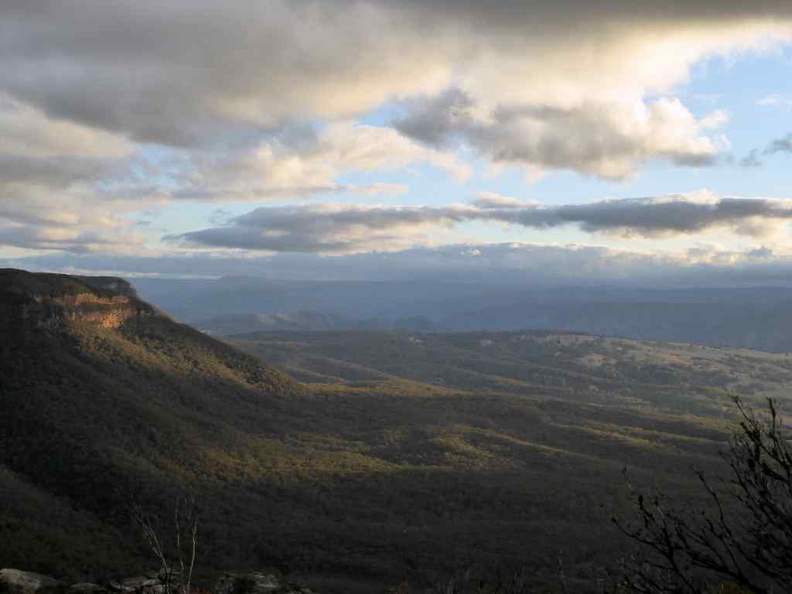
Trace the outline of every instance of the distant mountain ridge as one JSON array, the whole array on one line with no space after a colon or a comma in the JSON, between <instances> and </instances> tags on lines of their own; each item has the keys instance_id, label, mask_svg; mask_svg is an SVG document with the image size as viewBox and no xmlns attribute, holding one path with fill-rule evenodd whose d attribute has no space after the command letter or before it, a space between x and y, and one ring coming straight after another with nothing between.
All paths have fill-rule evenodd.
<instances>
[{"instance_id":1,"label":"distant mountain ridge","mask_svg":"<svg viewBox=\"0 0 792 594\"><path fill-rule=\"evenodd\" d=\"M328 326L304 324L270 324L242 329L239 324L231 330L214 328L209 318L250 312L264 316L302 311L322 312L324 316L339 316L354 322L342 328L434 330L511 330L534 329L562 330L649 340L688 342L720 346L744 347L775 352L792 352L792 287L644 288L611 286L595 287L534 287L529 278L522 283L498 284L437 281L289 281L254 278L227 277L215 280L140 279L139 289L147 298L182 319L220 333L232 333L261 330L330 330ZM419 325L399 323L409 319L420 320Z\"/></svg>"},{"instance_id":2,"label":"distant mountain ridge","mask_svg":"<svg viewBox=\"0 0 792 594\"><path fill-rule=\"evenodd\" d=\"M391 322L376 319L360 320L325 311L287 311L268 314L256 313L229 313L196 322L195 327L211 333L229 335L261 331L325 331L329 330L394 329L429 331L438 329L436 325L423 317L400 318Z\"/></svg>"},{"instance_id":3,"label":"distant mountain ridge","mask_svg":"<svg viewBox=\"0 0 792 594\"><path fill-rule=\"evenodd\" d=\"M512 305L454 313L442 319L447 326L461 330L511 330L516 323L525 328L578 332L640 339L704 344L718 346L750 348L770 352L792 352L792 301L761 303L705 302L655 302L613 303L592 302L568 303L516 303Z\"/></svg>"}]
</instances>

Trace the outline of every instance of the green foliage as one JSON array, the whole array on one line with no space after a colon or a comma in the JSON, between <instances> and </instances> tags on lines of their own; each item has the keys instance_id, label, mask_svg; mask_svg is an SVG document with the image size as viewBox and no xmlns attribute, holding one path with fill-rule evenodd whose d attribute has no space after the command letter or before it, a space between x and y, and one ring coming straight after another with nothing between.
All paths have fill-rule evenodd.
<instances>
[{"instance_id":1,"label":"green foliage","mask_svg":"<svg viewBox=\"0 0 792 594\"><path fill-rule=\"evenodd\" d=\"M502 393L541 396L630 408L647 407L678 413L693 413L707 416L720 415L729 410L732 392L758 400L765 396L780 396L792 382L792 356L739 349L714 348L695 345L661 343L543 331L436 333L338 331L290 333L263 332L230 337L226 340L289 372L293 376L324 390L336 385L336 391L352 389L417 391L429 384L451 391Z\"/></svg>"},{"instance_id":2,"label":"green foliage","mask_svg":"<svg viewBox=\"0 0 792 594\"><path fill-rule=\"evenodd\" d=\"M143 505L160 509L185 489L197 496L201 509L198 582L222 570L272 566L314 577L323 592L354 592L349 582L387 586L407 579L418 592L462 567L483 575L494 566L524 567L534 583L557 588L557 558L563 549L566 574L578 593L592 587L622 547L607 519L628 505L619 477L623 464L629 462L637 481L662 484L695 502L697 488L687 471L691 464L714 469L725 432L729 391L754 381L764 390L785 390L792 376L791 359L756 353L543 333L490 333L452 334L371 333L281 334L246 336L237 343L310 383L299 385L261 360L158 314L133 317L116 330L74 321L56 329L34 328L6 334L0 348L0 405L0 528L14 540L0 538L0 563L62 575L72 568L84 575L138 572L153 564L124 511L131 495Z\"/></svg>"}]
</instances>

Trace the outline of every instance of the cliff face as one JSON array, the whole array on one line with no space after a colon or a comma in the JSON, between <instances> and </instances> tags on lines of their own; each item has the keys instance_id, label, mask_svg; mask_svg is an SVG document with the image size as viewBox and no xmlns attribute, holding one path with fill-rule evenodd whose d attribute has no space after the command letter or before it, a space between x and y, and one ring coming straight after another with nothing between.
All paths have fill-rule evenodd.
<instances>
[{"instance_id":1,"label":"cliff face","mask_svg":"<svg viewBox=\"0 0 792 594\"><path fill-rule=\"evenodd\" d=\"M255 358L177 321L137 298L131 287L121 279L100 279L0 270L0 565L24 565L44 573L107 576L136 572L146 553L128 519L131 500L158 512L173 509L172 502L183 493L196 493L218 517L232 516L237 494L244 498L247 488L231 479L237 465L266 434L304 417L298 387L287 376ZM226 537L222 529L214 550L234 550L242 541L251 551L255 541L243 536L245 529L232 528ZM216 565L251 566L254 556L225 557ZM253 508L264 509L267 503L258 496ZM239 521L240 526L250 526L253 515ZM115 590L107 594L132 594Z\"/></svg>"},{"instance_id":2,"label":"cliff face","mask_svg":"<svg viewBox=\"0 0 792 594\"><path fill-rule=\"evenodd\" d=\"M13 269L0 269L0 328L8 330L20 326L48 329L54 329L69 321L86 322L106 328L117 328L132 318L160 314L155 308L137 298L136 292L126 280L112 277L82 277L42 273L34 273Z\"/></svg>"}]
</instances>

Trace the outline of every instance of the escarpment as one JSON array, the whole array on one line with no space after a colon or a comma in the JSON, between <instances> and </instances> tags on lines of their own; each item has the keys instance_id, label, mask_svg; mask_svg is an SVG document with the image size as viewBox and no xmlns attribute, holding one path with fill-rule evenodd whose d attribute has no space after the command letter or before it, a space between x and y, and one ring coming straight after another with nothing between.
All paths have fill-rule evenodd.
<instances>
[{"instance_id":1,"label":"escarpment","mask_svg":"<svg viewBox=\"0 0 792 594\"><path fill-rule=\"evenodd\" d=\"M55 329L67 322L84 322L107 328L117 328L131 319L143 316L162 315L157 309L138 299L135 291L127 281L112 277L81 277L56 274L36 273L13 269L0 269L0 329L7 331L24 328Z\"/></svg>"}]
</instances>

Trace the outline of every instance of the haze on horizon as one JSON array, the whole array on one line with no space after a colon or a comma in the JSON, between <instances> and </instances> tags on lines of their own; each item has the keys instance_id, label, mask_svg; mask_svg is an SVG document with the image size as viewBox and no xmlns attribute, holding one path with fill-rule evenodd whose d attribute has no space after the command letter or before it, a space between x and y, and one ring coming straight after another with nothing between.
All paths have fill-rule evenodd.
<instances>
[{"instance_id":1,"label":"haze on horizon","mask_svg":"<svg viewBox=\"0 0 792 594\"><path fill-rule=\"evenodd\" d=\"M640 282L651 284L785 284L792 270L792 195L787 184L792 151L792 5L784 1L693 0L685 3L494 0L485 4L466 0L315 0L119 2L7 0L0 13L0 265L42 270L131 275L218 277L233 274L338 279L380 278L527 279L540 283Z\"/></svg>"}]
</instances>

